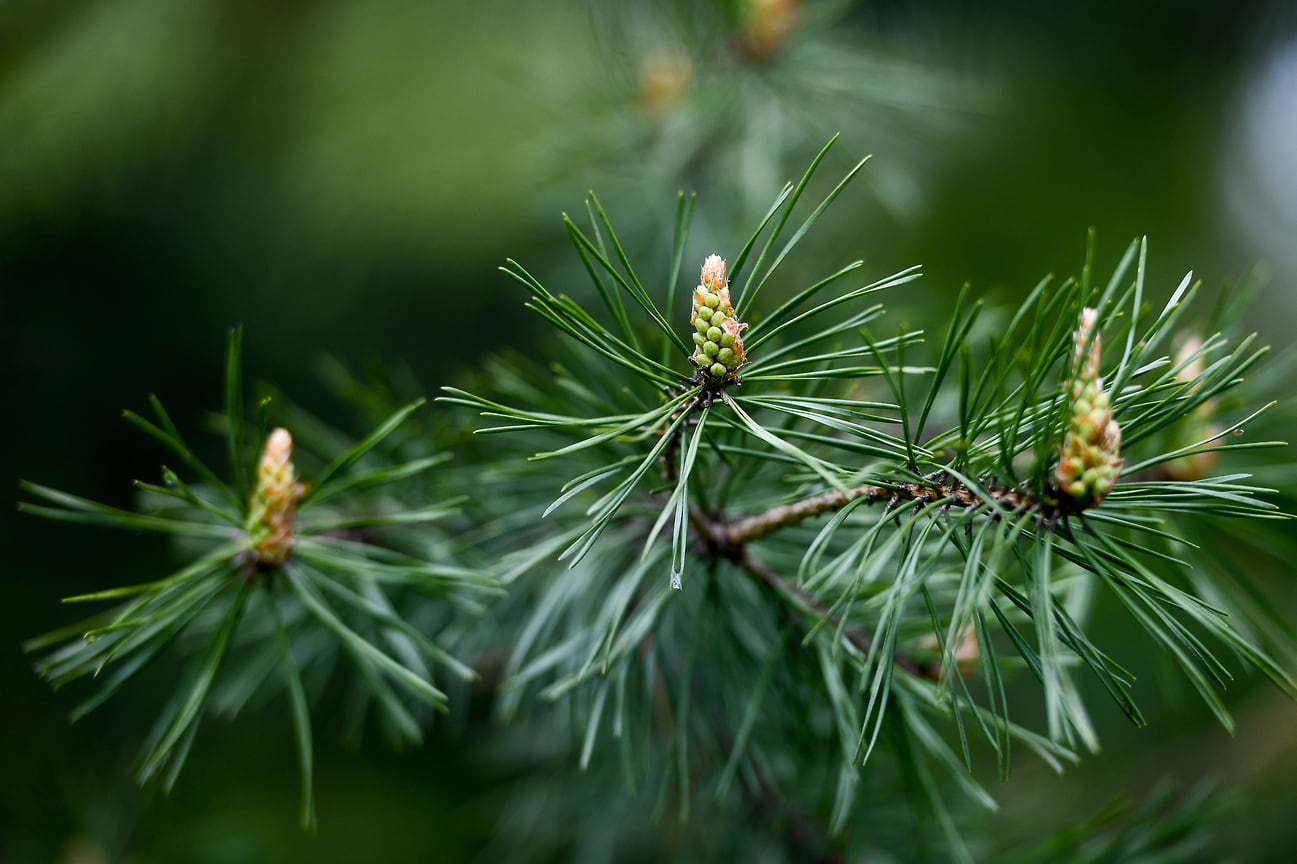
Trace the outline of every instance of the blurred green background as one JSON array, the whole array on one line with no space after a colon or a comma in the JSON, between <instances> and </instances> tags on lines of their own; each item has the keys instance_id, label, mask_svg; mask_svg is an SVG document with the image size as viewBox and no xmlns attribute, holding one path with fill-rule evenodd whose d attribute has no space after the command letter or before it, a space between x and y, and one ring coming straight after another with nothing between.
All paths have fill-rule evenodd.
<instances>
[{"instance_id":1,"label":"blurred green background","mask_svg":"<svg viewBox=\"0 0 1297 864\"><path fill-rule=\"evenodd\" d=\"M869 152L875 159L812 242L823 258L797 265L817 274L860 256L876 276L918 263L928 275L887 300L894 318L940 330L952 295L965 280L993 298L1013 299L1046 274L1079 271L1089 225L1098 228L1097 272L1109 271L1132 236L1150 237L1149 285L1165 295L1190 268L1209 287L1238 280L1260 263L1266 278L1246 316L1270 344L1293 344L1297 277L1297 16L1287 3L1036 2L927 0L796 5L789 30L764 43L735 8L691 3L250 3L231 0L11 0L0 5L0 346L6 421L0 426L9 489L22 477L125 506L132 478L155 479L160 453L115 417L156 391L185 430L218 405L225 328L245 323L246 367L328 420L361 431L319 376L320 357L406 366L430 393L507 346L538 355L547 336L496 265L513 256L553 287L584 292L559 214L581 211L584 191L593 187L646 270L664 272L676 189L700 191L692 252L734 254L776 192L837 131L832 174ZM145 681L74 727L64 718L71 703L36 680L17 643L72 619L58 597L155 575L170 560L165 542L21 520L8 508L0 518L5 564L0 861L426 861L470 858L500 818L501 793L521 769L502 769L471 705L418 752L392 753L375 740L344 746L324 704L317 733L318 836L298 831L296 758L282 705L203 725L190 765L170 799L131 784L131 762L156 702ZM1148 660L1141 689L1151 728L1134 731L1105 705L1095 710L1107 750L1059 780L1024 761L1000 794L1003 837L1025 837L1123 794L1138 798L1166 774L1188 787L1205 776L1237 786L1222 845L1243 860L1289 861L1297 842L1297 709L1248 680L1229 694L1240 718L1237 741L1220 730L1155 657ZM1291 572L1259 572L1256 580L1297 615ZM433 424L462 422L433 407Z\"/></svg>"}]
</instances>

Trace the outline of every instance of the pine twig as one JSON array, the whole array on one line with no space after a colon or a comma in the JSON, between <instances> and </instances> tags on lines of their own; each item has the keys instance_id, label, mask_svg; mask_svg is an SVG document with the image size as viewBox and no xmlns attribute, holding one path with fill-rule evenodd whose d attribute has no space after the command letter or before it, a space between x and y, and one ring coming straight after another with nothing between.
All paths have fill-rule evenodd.
<instances>
[{"instance_id":1,"label":"pine twig","mask_svg":"<svg viewBox=\"0 0 1297 864\"><path fill-rule=\"evenodd\" d=\"M886 501L889 512L902 504L913 502L920 505L944 501L949 505L967 509L986 506L989 502L961 484L903 482L892 485L863 484L843 492L835 490L789 504L776 506L762 513L730 522L712 522L717 538L722 544L740 547L749 542L763 538L781 529L824 514L840 510L853 501L864 498L870 503ZM1038 508L1052 510L1056 505L1012 489L1000 490L989 489L987 496L1004 510L1019 513ZM992 518L999 513L992 510Z\"/></svg>"}]
</instances>

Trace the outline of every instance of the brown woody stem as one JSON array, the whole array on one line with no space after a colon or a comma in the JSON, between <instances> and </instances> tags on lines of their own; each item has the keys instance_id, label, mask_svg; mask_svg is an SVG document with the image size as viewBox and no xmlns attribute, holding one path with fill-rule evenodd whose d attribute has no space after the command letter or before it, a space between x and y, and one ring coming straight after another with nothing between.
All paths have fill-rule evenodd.
<instances>
[{"instance_id":1,"label":"brown woody stem","mask_svg":"<svg viewBox=\"0 0 1297 864\"><path fill-rule=\"evenodd\" d=\"M749 542L769 535L780 529L823 514L840 510L852 502L864 498L869 503L886 501L889 510L908 503L924 505L935 502L945 502L949 507L974 508L989 506L986 500L960 484L905 482L887 486L864 484L845 491L833 491L769 509L763 513L730 522L715 522L717 537L726 545L740 547ZM986 494L1004 511L1021 512L1041 506L1042 502L1030 496L1014 490L991 491Z\"/></svg>"}]
</instances>

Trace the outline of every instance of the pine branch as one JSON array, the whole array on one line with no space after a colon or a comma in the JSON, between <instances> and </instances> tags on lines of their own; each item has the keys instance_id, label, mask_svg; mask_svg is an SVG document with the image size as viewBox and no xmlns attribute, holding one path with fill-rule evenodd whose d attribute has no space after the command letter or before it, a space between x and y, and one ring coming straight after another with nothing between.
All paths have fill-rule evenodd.
<instances>
[{"instance_id":1,"label":"pine branch","mask_svg":"<svg viewBox=\"0 0 1297 864\"><path fill-rule=\"evenodd\" d=\"M867 330L883 313L882 305L847 305L918 277L913 268L856 288L844 284L858 264L811 283L772 311L758 308L752 297L838 192L840 184L764 270L762 264L785 224L797 196L781 197L728 273L720 255L707 256L690 304L691 377L664 365L680 342L664 326L683 311L656 307L624 257L601 251L608 220L600 209L591 240L575 237L613 328L513 264L515 278L533 291L533 305L574 342L572 362L495 370L484 383L492 398L452 389L445 398L510 423L480 432L527 432L532 459L570 459L570 473L546 480L498 445L488 455L503 485L500 542L506 583L533 570L535 590L505 686L511 715L531 682L546 700L583 692L590 701L580 765L588 765L612 682L638 674L675 691L669 737L647 761L681 759L674 779L688 799L683 743L710 729L740 728L720 785L742 764L768 769L753 732L773 670L816 677L842 759L829 834L859 818L855 774L885 742L908 751L905 762L956 858L972 860L938 791L947 780L981 807L995 803L972 778L972 737L981 732L1006 776L1014 741L1056 767L1098 742L1075 675L1092 673L1131 721L1142 725L1130 674L1089 639L1072 600L1086 583L1106 586L1177 663L1227 727L1230 721L1217 691L1231 676L1198 631L1231 648L1291 694L1297 691L1282 670L1218 608L1181 588L1186 544L1160 525L1165 513L1286 519L1236 475L1156 485L1139 478L1137 470L1208 450L1243 449L1217 441L1253 417L1219 428L1204 416L1261 354L1248 344L1212 335L1172 364L1158 348L1193 293L1185 282L1151 321L1144 314L1142 246L1134 243L1101 293L1088 282L1039 283L983 357L972 352L981 303L963 293L939 350L914 364L922 330L876 339ZM1040 682L1050 727L1044 736L1010 722L1005 663L1019 663ZM714 566L698 579L707 607L645 585L670 562L670 588L683 589L688 563L729 562L751 578L719 581ZM709 700L691 686L702 619L715 628L710 645L731 660ZM805 635L815 660L752 628L773 609ZM580 497L591 503L569 529L526 524L521 512L550 514ZM765 250L732 301L729 279L757 249ZM927 721L940 715L954 723L959 746L952 747ZM647 335L634 329L622 291L647 313ZM1165 432L1195 410L1193 429L1172 443ZM541 563L563 547L568 569L546 572ZM686 232L676 231L671 272L680 270ZM973 676L985 676L989 705L974 698ZM634 717L619 696L614 731ZM664 482L646 491L640 484L654 465ZM793 529L816 517L828 517L817 533ZM925 396L915 400L917 376L927 376ZM545 497L524 505L524 488ZM1138 257L1134 286L1122 287ZM762 796L745 771L749 797Z\"/></svg>"},{"instance_id":2,"label":"pine branch","mask_svg":"<svg viewBox=\"0 0 1297 864\"><path fill-rule=\"evenodd\" d=\"M162 485L138 485L167 509L135 514L31 484L26 511L67 521L170 533L208 550L167 578L69 599L120 601L124 605L28 645L54 685L107 673L83 713L184 637L203 636L197 669L164 711L148 749L148 770L173 783L209 705L234 714L269 679L287 693L303 773L303 822L314 823L311 687L341 654L351 656L363 681L356 723L371 704L404 742L420 741L427 707L444 711L451 694L437 679L481 680L448 650L510 655L490 684L500 716L512 720L530 695L555 705L556 741L575 731L581 771L599 766L600 741L616 738L625 781L655 775L686 816L694 787L714 772L717 803L741 777L746 818L773 823L797 858L839 862L869 820L883 784L857 782L874 753L890 749L916 809L930 810L954 860L973 860L942 790L989 809L995 802L971 776L981 734L1007 777L1011 747L1025 746L1055 768L1098 741L1076 675L1091 674L1136 725L1132 675L1089 639L1080 597L1102 585L1176 663L1227 728L1232 722L1219 692L1233 677L1216 646L1225 646L1294 697L1297 687L1268 652L1282 630L1238 613L1175 518L1242 517L1248 534L1263 520L1289 519L1242 475L1205 476L1216 453L1277 445L1273 442L1228 443L1256 413L1228 425L1218 406L1263 352L1217 333L1187 346L1173 362L1159 348L1195 291L1182 282L1160 314L1145 315L1142 244L1134 244L1102 292L1088 282L1038 285L983 356L972 352L980 304L962 292L940 349L926 353L922 330L876 339L868 331L884 310L862 298L918 278L915 268L851 287L859 261L800 288L782 285L780 266L861 167L858 163L799 226L792 212L819 160L778 200L728 270L720 254L705 259L683 331L682 309L657 306L648 268L633 267L601 205L591 197L589 230L567 225L604 308L589 310L511 261L506 273L533 294L529 305L563 334L569 355L545 365L494 363L474 393L448 386L442 401L475 407L495 423L448 468L465 498L419 493L352 506L353 495L426 473L443 462L423 449L377 465L421 402L381 410L377 430L354 446L327 435L312 488L299 480L287 430L267 431L265 404L245 430L238 334L231 337L226 386L227 483L195 457L155 400L156 424L128 415L204 482L192 486L165 468ZM1010 721L1006 677L1017 667L1040 682L1049 732L1035 733ZM680 198L666 297L676 298L691 209ZM770 746L800 736L809 744L795 761ZM445 534L423 524L459 513L466 518ZM831 816L818 806L836 774ZM759 305L786 288L790 297L772 310ZM747 279L731 299L729 277L742 269Z\"/></svg>"},{"instance_id":3,"label":"pine branch","mask_svg":"<svg viewBox=\"0 0 1297 864\"><path fill-rule=\"evenodd\" d=\"M338 440L312 488L298 479L293 436L284 428L266 429L266 400L261 401L255 425L244 422L240 329L230 333L227 352L224 419L232 482L226 485L192 453L156 397L150 399L159 425L127 412L127 419L173 452L205 482L192 485L164 466L163 485L136 482L150 503L168 502L154 513L125 511L35 484L22 483L23 491L54 506L20 503L20 510L43 517L120 529L157 531L190 539L191 562L165 578L64 599L68 602L121 601L119 607L28 642L25 650L41 653L36 670L56 687L82 679L98 679L98 690L72 712L79 717L101 704L160 655L198 650L201 658L164 707L146 749L140 782L157 775L170 790L184 765L204 715L217 708L233 716L259 691L277 686L269 670L280 668L291 711L302 774L302 824L315 825L312 740L305 672L332 668L338 652L350 654L369 687L357 693L378 703L381 714L406 742L421 741L422 730L409 706L420 704L443 711L448 698L435 682L434 670L467 682L477 675L407 620L398 594L418 594L455 604L500 591L494 580L480 572L419 556L387 544L400 526L420 526L454 515L462 499L431 505L369 499L361 495L422 474L445 460L440 455L391 465L375 465L371 457L425 401L419 398L399 408L358 444Z\"/></svg>"},{"instance_id":4,"label":"pine branch","mask_svg":"<svg viewBox=\"0 0 1297 864\"><path fill-rule=\"evenodd\" d=\"M1029 494L1016 490L996 490L989 484L984 498L961 483L938 482L934 481L924 483L900 482L889 485L862 484L843 492L836 490L806 498L793 503L775 506L764 512L737 520L712 522L711 535L724 547L739 547L811 518L841 510L852 502L864 498L868 504L886 501L885 513L889 513L911 503L918 506L941 502L942 510L958 507L971 514L984 507L991 508L985 512L993 521L1000 518L1000 511L1022 514L1034 509L1044 511L1041 516L1050 515L1059 506L1051 501L1037 499Z\"/></svg>"}]
</instances>

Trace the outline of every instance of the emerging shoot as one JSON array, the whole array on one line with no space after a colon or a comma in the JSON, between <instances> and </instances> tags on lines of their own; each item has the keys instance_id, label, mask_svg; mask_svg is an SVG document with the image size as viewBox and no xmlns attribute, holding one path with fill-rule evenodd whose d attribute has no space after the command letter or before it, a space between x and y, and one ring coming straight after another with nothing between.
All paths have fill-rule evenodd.
<instances>
[{"instance_id":1,"label":"emerging shoot","mask_svg":"<svg viewBox=\"0 0 1297 864\"><path fill-rule=\"evenodd\" d=\"M1106 497L1121 472L1123 461L1120 456L1121 428L1112 417L1110 398L1098 373L1101 350L1100 334L1096 331L1097 309L1088 307L1083 310L1080 325L1073 335L1073 374L1066 434L1055 479L1060 489L1082 507L1096 506Z\"/></svg>"},{"instance_id":2,"label":"emerging shoot","mask_svg":"<svg viewBox=\"0 0 1297 864\"><path fill-rule=\"evenodd\" d=\"M726 261L714 253L706 259L701 270L701 284L695 289L690 323L696 329L693 338L697 347L692 358L701 370L712 379L727 382L738 382L737 374L744 362L744 349L741 333L748 326L735 319L726 276Z\"/></svg>"},{"instance_id":3,"label":"emerging shoot","mask_svg":"<svg viewBox=\"0 0 1297 864\"><path fill-rule=\"evenodd\" d=\"M294 545L296 504L307 488L297 481L296 471L291 460L293 441L287 429L276 428L268 437L257 471L257 485L251 497L246 527L249 545L248 549L251 560L259 566L278 566L286 561Z\"/></svg>"}]
</instances>

